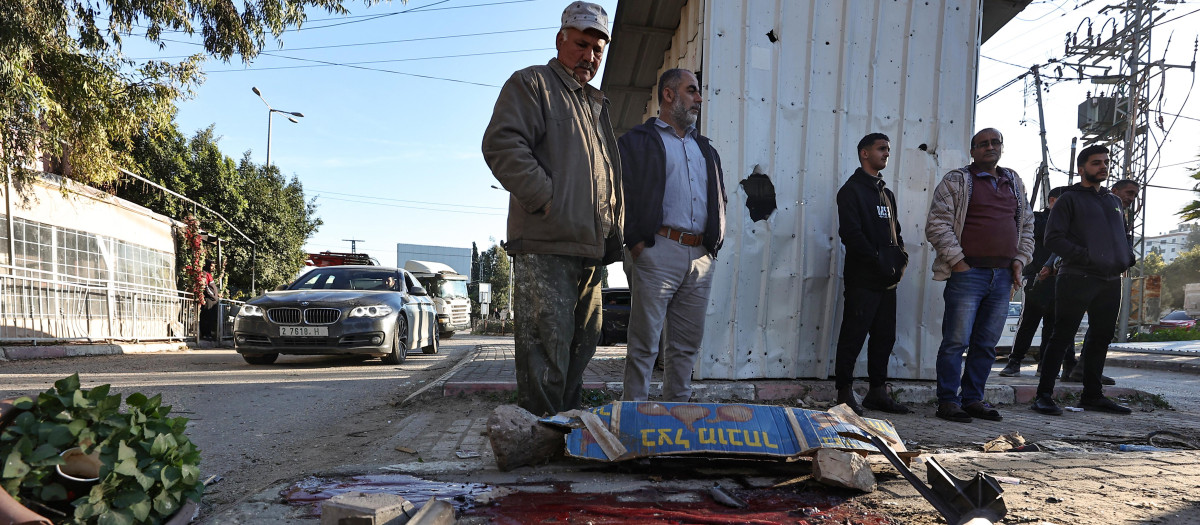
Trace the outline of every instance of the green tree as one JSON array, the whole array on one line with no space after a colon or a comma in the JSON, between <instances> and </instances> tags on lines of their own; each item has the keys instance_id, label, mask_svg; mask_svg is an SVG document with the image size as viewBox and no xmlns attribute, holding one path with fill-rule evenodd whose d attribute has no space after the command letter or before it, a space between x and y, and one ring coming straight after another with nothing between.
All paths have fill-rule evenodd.
<instances>
[{"instance_id":1,"label":"green tree","mask_svg":"<svg viewBox=\"0 0 1200 525\"><path fill-rule=\"evenodd\" d=\"M178 220L195 212L201 219L203 228L222 239L222 251L231 299L250 295L253 268L256 291L273 288L290 280L304 262L303 244L323 222L316 216L314 203L305 199L302 186L296 178L287 181L275 166L267 167L252 163L247 152L239 163L220 152L214 127L210 126L187 139L174 127L167 133L141 135L135 139L131 154L139 174L220 213L258 245L253 247L221 220L201 210L197 211L188 203L138 182L123 184L117 188L117 195Z\"/></svg>"},{"instance_id":2,"label":"green tree","mask_svg":"<svg viewBox=\"0 0 1200 525\"><path fill-rule=\"evenodd\" d=\"M495 310L508 307L510 292L509 284L511 267L507 252L501 244L494 244L492 247L480 254L480 282L491 282L492 296L491 309Z\"/></svg>"},{"instance_id":3,"label":"green tree","mask_svg":"<svg viewBox=\"0 0 1200 525\"><path fill-rule=\"evenodd\" d=\"M346 14L342 0L245 0L239 8L228 1L196 0L0 0L0 163L19 178L33 174L24 166L42 152L56 158L64 175L93 184L115 180L118 168L129 166L132 141L143 132L169 132L177 100L191 96L203 77L199 65L206 55L228 62L235 54L248 64L265 45L267 33L280 43L284 30L304 24L306 7L318 7L329 13ZM198 32L203 36L204 54L197 54L178 62L158 60L136 61L122 54L123 39L134 35L135 23L140 36L163 47L162 32L179 31L191 36ZM363 0L368 6L377 0Z\"/></svg>"},{"instance_id":4,"label":"green tree","mask_svg":"<svg viewBox=\"0 0 1200 525\"><path fill-rule=\"evenodd\" d=\"M1165 312L1170 308L1182 308L1184 297L1184 285L1191 283L1200 283L1200 248L1195 248L1181 254L1163 269L1163 277L1160 303Z\"/></svg>"},{"instance_id":5,"label":"green tree","mask_svg":"<svg viewBox=\"0 0 1200 525\"><path fill-rule=\"evenodd\" d=\"M1166 265L1160 253L1152 251L1153 252L1148 253L1143 260L1143 271L1144 275L1163 275Z\"/></svg>"}]
</instances>

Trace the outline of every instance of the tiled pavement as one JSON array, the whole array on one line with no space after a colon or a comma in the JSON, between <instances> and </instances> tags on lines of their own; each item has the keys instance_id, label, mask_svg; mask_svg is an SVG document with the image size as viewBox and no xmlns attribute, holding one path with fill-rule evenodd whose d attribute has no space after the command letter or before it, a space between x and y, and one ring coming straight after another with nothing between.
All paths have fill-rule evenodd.
<instances>
[{"instance_id":1,"label":"tiled pavement","mask_svg":"<svg viewBox=\"0 0 1200 525\"><path fill-rule=\"evenodd\" d=\"M923 451L921 458L934 457L951 473L967 480L978 470L1015 479L1019 484L1002 484L1008 512L1005 523L1071 524L1200 523L1200 451L1154 452L1117 452L1120 443L1147 444L1150 432L1165 430L1177 432L1196 443L1200 436L1200 411L1194 409L1138 411L1126 417L1086 411L1054 417L1033 413L1024 402L999 405L1003 422L978 420L968 425L936 419L933 404L909 401L915 412L907 415L886 415L910 448ZM495 462L486 435L486 422L492 408L499 403L495 398L461 397L457 394L510 390L513 373L511 344L484 345L442 384L443 397L409 407L394 440L421 452L384 469L441 479L468 480L534 491L586 492L601 479L621 486L645 483L647 471L636 466L598 472L592 463L567 462L503 473L495 470ZM879 485L879 490L856 499L865 506L887 513L903 523L937 524L932 507L878 455L870 457ZM622 375L624 347L600 348L585 379L590 388L613 387ZM1029 453L981 453L981 443L1015 430L1029 441L1060 449ZM750 395L796 392L782 383L818 386L832 381L757 381L750 385ZM998 388L1034 388L1036 377L1001 378L994 374L990 381ZM904 395L914 396L932 386L927 382L897 382L894 388L909 389ZM806 395L814 407L827 407L829 399L820 399L829 389L812 388ZM1190 384L1196 376L1174 372L1156 372ZM922 480L926 476L922 458L911 467ZM454 412L452 425L435 415L438 410ZM667 463L653 463L652 471L667 467ZM1116 359L1140 359L1116 352Z\"/></svg>"},{"instance_id":2,"label":"tiled pavement","mask_svg":"<svg viewBox=\"0 0 1200 525\"><path fill-rule=\"evenodd\" d=\"M895 381L892 387L898 398L913 408L913 413L905 415L867 413L868 417L885 417L893 422L902 437L918 444L959 447L982 443L1004 433L1018 431L1030 441L1052 439L1083 443L1145 443L1144 437L1152 431L1170 430L1200 437L1200 417L1188 410L1140 410L1127 417L1088 411L1067 413L1059 417L1041 415L1029 410L1027 402L1032 398L1038 379L1032 375L1034 366L1026 366L1023 377L1005 378L996 373L1005 363L1000 360L989 379L988 396L998 407L1005 420L998 422L977 419L970 424L948 422L934 417L933 381ZM705 401L732 400L767 404L805 402L817 408L827 407L835 399L831 380L702 381L696 383L696 397ZM442 389L443 396L515 390L512 344L480 345L473 356L444 381ZM624 347L599 347L585 375L585 388L619 391L624 363ZM1056 391L1068 406L1080 388L1078 383L1060 383ZM1145 395L1132 388L1106 387L1106 394L1135 397ZM1142 359L1142 355L1113 351L1116 360ZM1194 381L1196 376L1176 373L1179 377Z\"/></svg>"}]
</instances>

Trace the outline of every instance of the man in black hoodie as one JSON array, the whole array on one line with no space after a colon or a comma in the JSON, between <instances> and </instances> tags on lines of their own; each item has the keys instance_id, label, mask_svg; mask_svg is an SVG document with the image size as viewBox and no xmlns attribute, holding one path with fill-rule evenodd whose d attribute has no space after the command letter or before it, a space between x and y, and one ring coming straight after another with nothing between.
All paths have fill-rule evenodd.
<instances>
[{"instance_id":1,"label":"man in black hoodie","mask_svg":"<svg viewBox=\"0 0 1200 525\"><path fill-rule=\"evenodd\" d=\"M1076 159L1082 182L1068 188L1052 208L1043 242L1063 261L1056 282L1056 318L1054 330L1042 360L1042 373L1032 409L1042 414L1061 415L1062 411L1052 399L1055 381L1067 348L1071 346L1084 313L1088 313L1090 333L1082 353L1088 357L1083 361L1083 388L1079 403L1085 409L1130 415L1131 409L1116 403L1103 395L1102 376L1108 345L1112 338L1121 301L1121 274L1135 263L1135 258L1125 231L1121 200L1101 185L1107 178L1110 161L1107 148L1095 144L1082 150Z\"/></svg>"},{"instance_id":2,"label":"man in black hoodie","mask_svg":"<svg viewBox=\"0 0 1200 525\"><path fill-rule=\"evenodd\" d=\"M1045 348L1054 327L1054 302L1055 270L1049 263L1053 254L1043 243L1045 228L1050 211L1059 197L1065 192L1066 187L1062 186L1051 189L1047 196L1046 209L1034 213L1034 234L1035 246L1031 262L1025 268L1023 274L1026 282L1023 305L1019 323L1007 365L998 375L1005 377L1020 377L1020 364L1027 354L1039 324L1042 326L1040 347ZM1068 378L1069 370L1075 366L1074 348L1069 348L1064 355L1064 381ZM1039 351L1039 359L1045 353Z\"/></svg>"},{"instance_id":3,"label":"man in black hoodie","mask_svg":"<svg viewBox=\"0 0 1200 525\"><path fill-rule=\"evenodd\" d=\"M838 192L839 237L846 250L843 273L844 283L844 306L835 362L835 383L838 393L837 402L846 404L859 415L864 414L855 398L852 388L854 366L869 334L867 369L870 387L862 403L866 408L901 414L910 412L908 407L893 400L886 391L887 366L896 338L896 288L904 273L908 260L896 215L896 202L893 193L886 188L879 172L886 167L890 151L890 140L883 133L871 133L858 142L858 155L861 167L854 172Z\"/></svg>"}]
</instances>

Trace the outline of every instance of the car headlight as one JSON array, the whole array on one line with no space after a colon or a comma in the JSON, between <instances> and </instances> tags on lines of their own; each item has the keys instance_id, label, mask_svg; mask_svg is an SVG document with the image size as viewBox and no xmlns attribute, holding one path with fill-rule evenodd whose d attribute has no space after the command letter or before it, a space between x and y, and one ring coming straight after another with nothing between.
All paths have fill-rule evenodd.
<instances>
[{"instance_id":1,"label":"car headlight","mask_svg":"<svg viewBox=\"0 0 1200 525\"><path fill-rule=\"evenodd\" d=\"M257 306L247 304L242 306L238 313L238 317L262 317L264 313L263 309Z\"/></svg>"},{"instance_id":2,"label":"car headlight","mask_svg":"<svg viewBox=\"0 0 1200 525\"><path fill-rule=\"evenodd\" d=\"M370 306L361 306L353 308L348 315L348 317L381 317L386 316L392 313L393 309L386 305L374 305Z\"/></svg>"}]
</instances>

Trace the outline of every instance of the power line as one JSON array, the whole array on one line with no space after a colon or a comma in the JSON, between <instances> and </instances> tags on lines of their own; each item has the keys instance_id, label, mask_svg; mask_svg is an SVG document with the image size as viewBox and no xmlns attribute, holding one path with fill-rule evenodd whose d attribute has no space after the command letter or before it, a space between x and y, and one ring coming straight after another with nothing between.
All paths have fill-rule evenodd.
<instances>
[{"instance_id":1,"label":"power line","mask_svg":"<svg viewBox=\"0 0 1200 525\"><path fill-rule=\"evenodd\" d=\"M435 3L394 12L373 14L356 15L306 20L311 23L328 22L338 21L336 23L313 27L298 27L286 30L283 32L293 32L313 30L371 21L378 19L402 14L431 12L447 10L493 6L507 4L530 2L535 0L510 0L459 6L451 6L432 9L429 7L444 3L449 0L442 0ZM191 34L195 30L172 29L163 31L162 34L179 33ZM138 24L131 25L145 30L146 26ZM107 18L102 18L102 20L110 21ZM358 20L346 20L348 19L360 19Z\"/></svg>"},{"instance_id":2,"label":"power line","mask_svg":"<svg viewBox=\"0 0 1200 525\"><path fill-rule=\"evenodd\" d=\"M467 208L474 208L492 210L506 210L506 207L483 206L473 206L454 203L444 203L407 200L345 193L315 189L309 189L316 194L330 194L348 197L362 198L378 200L419 204L441 206L455 206Z\"/></svg>"},{"instance_id":3,"label":"power line","mask_svg":"<svg viewBox=\"0 0 1200 525\"><path fill-rule=\"evenodd\" d=\"M465 214L499 216L505 216L507 213L497 213L479 212L463 210L451 210L432 208L427 208L384 203L332 197L324 197L325 199L330 200L372 205L396 208L410 209L428 211Z\"/></svg>"},{"instance_id":4,"label":"power line","mask_svg":"<svg viewBox=\"0 0 1200 525\"><path fill-rule=\"evenodd\" d=\"M292 57L270 53L260 53L260 55L269 56L299 61L338 66L356 69L388 73L405 76L445 81L464 84L495 88L500 86L495 85L457 79L412 73L376 68L320 60ZM162 39L168 41L184 44L195 45L202 45L190 42Z\"/></svg>"},{"instance_id":5,"label":"power line","mask_svg":"<svg viewBox=\"0 0 1200 525\"><path fill-rule=\"evenodd\" d=\"M275 52L293 52L314 50L389 44L448 39L507 34L522 32L539 31L558 28L555 26L542 27L463 34L443 35L403 39L352 43L302 47L281 50ZM175 55L173 56L149 57L131 58L135 60L170 59L189 58L193 55ZM198 46L203 45L194 42L166 39L162 40L170 42ZM263 55L274 56L269 52L264 52Z\"/></svg>"},{"instance_id":6,"label":"power line","mask_svg":"<svg viewBox=\"0 0 1200 525\"><path fill-rule=\"evenodd\" d=\"M998 59L983 55L979 55L983 58L1007 65L1015 67L1022 69L1028 69L1027 67Z\"/></svg>"},{"instance_id":7,"label":"power line","mask_svg":"<svg viewBox=\"0 0 1200 525\"><path fill-rule=\"evenodd\" d=\"M509 54L538 51L549 51L553 48L534 48L530 49L477 53L423 57L353 62L348 62L343 65L355 65L385 63L429 60L455 58L472 57L491 55ZM242 72L276 70L309 68L328 67L338 66L342 64L313 64L309 65L259 67L249 67L241 69L232 69L210 70L205 73L232 72ZM295 58L282 55L268 55L277 58Z\"/></svg>"}]
</instances>

